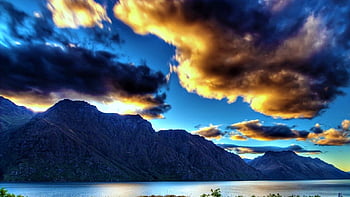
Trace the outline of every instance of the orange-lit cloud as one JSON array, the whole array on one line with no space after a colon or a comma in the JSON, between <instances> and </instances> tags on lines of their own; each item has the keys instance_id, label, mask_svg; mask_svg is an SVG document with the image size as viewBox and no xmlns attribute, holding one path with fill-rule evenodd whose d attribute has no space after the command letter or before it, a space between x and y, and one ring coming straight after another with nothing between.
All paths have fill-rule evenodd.
<instances>
[{"instance_id":1,"label":"orange-lit cloud","mask_svg":"<svg viewBox=\"0 0 350 197\"><path fill-rule=\"evenodd\" d=\"M308 134L308 132L306 132L294 130L285 125L263 126L259 120L251 120L233 124L227 128L238 131L240 135L243 139L246 138L265 141L278 140L298 139L305 140Z\"/></svg>"},{"instance_id":2,"label":"orange-lit cloud","mask_svg":"<svg viewBox=\"0 0 350 197\"><path fill-rule=\"evenodd\" d=\"M43 111L60 100L66 98L77 100L85 100L94 104L103 111L125 114L139 114L146 118L162 118L162 114L169 110L170 106L165 103L166 95L160 93L162 87L166 85L167 81L165 75L159 72L153 72L150 68L145 65L138 66L120 63L114 59L114 55L105 51L101 51L95 52L84 48L76 47L59 47L48 45L22 45L24 46L9 48L0 48L1 59L4 60L0 64L6 63L5 67L0 74L0 94L16 103L20 105L24 105L36 111Z\"/></svg>"},{"instance_id":3,"label":"orange-lit cloud","mask_svg":"<svg viewBox=\"0 0 350 197\"><path fill-rule=\"evenodd\" d=\"M323 19L320 15L302 13L298 24L282 14L270 14L269 11L282 13L288 9L289 1L272 5L273 0L265 0L263 5L257 2L239 2L222 0L218 1L160 0L120 0L114 7L115 16L130 26L136 32L140 34L154 34L177 47L176 61L180 64L172 69L178 74L182 86L190 92L194 92L206 98L217 99L227 99L229 103L235 102L240 95L254 110L273 117L290 118L312 118L332 100L339 92L336 88L346 85L346 82L333 82L334 78L330 77L332 71L328 71L332 66L320 58L316 62L313 58L318 55L328 59L337 58L330 53L326 55L320 55L324 50L332 47L330 43L332 34L327 28ZM346 75L346 69L342 74Z\"/></svg>"},{"instance_id":4,"label":"orange-lit cloud","mask_svg":"<svg viewBox=\"0 0 350 197\"><path fill-rule=\"evenodd\" d=\"M348 131L349 131L350 127L350 120L343 120L341 126L342 124L342 129Z\"/></svg>"},{"instance_id":5,"label":"orange-lit cloud","mask_svg":"<svg viewBox=\"0 0 350 197\"><path fill-rule=\"evenodd\" d=\"M324 133L310 133L308 137L310 141L314 143L315 144L325 146L339 146L347 144L350 144L350 132L348 131L331 128L325 131L322 132Z\"/></svg>"},{"instance_id":6,"label":"orange-lit cloud","mask_svg":"<svg viewBox=\"0 0 350 197\"><path fill-rule=\"evenodd\" d=\"M49 0L47 5L49 10L51 11L53 16L53 20L57 27L64 28L68 28L89 27L98 26L103 29L103 20L110 23L111 21L106 12L105 8L100 5L93 0Z\"/></svg>"},{"instance_id":7,"label":"orange-lit cloud","mask_svg":"<svg viewBox=\"0 0 350 197\"><path fill-rule=\"evenodd\" d=\"M209 125L211 126L200 128L199 130L191 132L194 134L196 134L204 137L210 139L219 139L223 137L226 133L222 131L219 129L219 125Z\"/></svg>"},{"instance_id":8,"label":"orange-lit cloud","mask_svg":"<svg viewBox=\"0 0 350 197\"><path fill-rule=\"evenodd\" d=\"M340 146L350 144L350 131L348 126L349 120L343 120L342 125L338 129L332 128L325 130L322 129L320 124L317 124L308 131L297 130L282 124L278 124L271 126L265 126L258 120L252 120L233 124L227 127L227 128L232 130L232 133L228 133L228 135L239 138L246 139L252 139L264 141L279 140L285 140L294 139L302 141L309 141L317 145L330 146Z\"/></svg>"},{"instance_id":9,"label":"orange-lit cloud","mask_svg":"<svg viewBox=\"0 0 350 197\"><path fill-rule=\"evenodd\" d=\"M248 138L244 136L237 134L230 134L230 139L233 140L240 141L244 141L248 140Z\"/></svg>"},{"instance_id":10,"label":"orange-lit cloud","mask_svg":"<svg viewBox=\"0 0 350 197\"><path fill-rule=\"evenodd\" d=\"M95 96L78 93L70 90L65 91L49 93L51 95L43 97L39 95L31 94L27 92L25 93L15 93L17 94L2 92L0 94L6 98L19 105L22 105L36 112L42 112L46 110L59 101L65 98L69 98L75 100L83 100L88 102L94 105L101 111L107 113L116 113L124 115L134 115L138 114L147 119L157 119L164 118L163 113L165 111L154 111L157 107L166 108L171 106L166 106L160 102L156 100L154 96L152 95L133 96L125 94L114 94L99 96Z\"/></svg>"}]
</instances>

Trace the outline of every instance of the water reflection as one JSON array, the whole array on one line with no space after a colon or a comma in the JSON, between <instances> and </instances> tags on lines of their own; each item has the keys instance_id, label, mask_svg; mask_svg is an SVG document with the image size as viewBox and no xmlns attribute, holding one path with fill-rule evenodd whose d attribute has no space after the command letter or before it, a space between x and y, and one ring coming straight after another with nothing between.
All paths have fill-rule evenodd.
<instances>
[{"instance_id":1,"label":"water reflection","mask_svg":"<svg viewBox=\"0 0 350 197\"><path fill-rule=\"evenodd\" d=\"M292 195L319 195L322 197L336 197L338 193L342 193L344 197L350 197L350 180L325 180L321 181L238 181L216 182L149 182L127 183L64 183L58 184L46 183L0 183L0 187L6 187L11 193L20 194L30 197L120 197L133 197L141 195L165 195L169 194L182 195L194 197L198 197L204 193L209 193L211 189L220 188L224 197L233 197L241 195L248 197L252 195L264 196L270 193L279 193L285 196Z\"/></svg>"}]
</instances>

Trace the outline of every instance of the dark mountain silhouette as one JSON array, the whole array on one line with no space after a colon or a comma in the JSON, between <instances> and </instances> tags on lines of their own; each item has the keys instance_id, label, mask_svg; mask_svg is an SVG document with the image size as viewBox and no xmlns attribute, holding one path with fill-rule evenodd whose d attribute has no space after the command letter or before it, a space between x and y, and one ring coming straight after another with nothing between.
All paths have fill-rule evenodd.
<instances>
[{"instance_id":1,"label":"dark mountain silhouette","mask_svg":"<svg viewBox=\"0 0 350 197\"><path fill-rule=\"evenodd\" d=\"M13 128L15 128L26 123L27 122L34 116L34 113L30 110L24 107L20 106L18 106L9 100L1 96L0 97L0 132L3 131Z\"/></svg>"},{"instance_id":2,"label":"dark mountain silhouette","mask_svg":"<svg viewBox=\"0 0 350 197\"><path fill-rule=\"evenodd\" d=\"M236 155L228 152L199 136L192 135L185 131L175 130L155 132L149 122L136 115L128 115L108 114L98 111L96 107L81 101L62 100L45 112L36 115L28 122L17 129L11 130L0 135L0 142L3 146L0 152L0 170L2 181L120 181L179 180L248 180L261 178L261 173L248 165Z\"/></svg>"},{"instance_id":3,"label":"dark mountain silhouette","mask_svg":"<svg viewBox=\"0 0 350 197\"><path fill-rule=\"evenodd\" d=\"M243 158L244 162L248 164L252 161L253 161L253 159Z\"/></svg>"},{"instance_id":4,"label":"dark mountain silhouette","mask_svg":"<svg viewBox=\"0 0 350 197\"><path fill-rule=\"evenodd\" d=\"M349 174L338 169L332 165L325 162L317 158L303 157L298 155L291 151L285 151L281 152L267 152L262 156L255 159L248 164L259 170L269 179L293 180L300 179L341 179L350 178Z\"/></svg>"}]
</instances>

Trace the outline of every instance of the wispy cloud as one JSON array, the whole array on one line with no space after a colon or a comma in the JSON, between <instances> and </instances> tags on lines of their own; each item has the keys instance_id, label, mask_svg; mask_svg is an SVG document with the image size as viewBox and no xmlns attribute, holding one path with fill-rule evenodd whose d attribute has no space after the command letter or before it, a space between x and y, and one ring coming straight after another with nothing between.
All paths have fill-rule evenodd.
<instances>
[{"instance_id":1,"label":"wispy cloud","mask_svg":"<svg viewBox=\"0 0 350 197\"><path fill-rule=\"evenodd\" d=\"M219 144L217 145L229 151L232 151L238 154L262 154L271 151L276 152L289 151L293 151L298 153L315 154L319 154L323 152L319 150L307 150L302 147L298 145L292 145L287 147L269 146L241 146L230 144Z\"/></svg>"}]
</instances>

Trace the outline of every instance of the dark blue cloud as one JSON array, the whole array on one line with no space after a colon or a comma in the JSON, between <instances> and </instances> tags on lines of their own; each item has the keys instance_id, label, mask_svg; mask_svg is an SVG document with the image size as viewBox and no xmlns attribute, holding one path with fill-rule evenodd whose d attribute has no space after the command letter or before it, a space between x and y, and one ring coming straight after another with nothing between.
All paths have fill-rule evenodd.
<instances>
[{"instance_id":1,"label":"dark blue cloud","mask_svg":"<svg viewBox=\"0 0 350 197\"><path fill-rule=\"evenodd\" d=\"M52 20L52 13L46 8L46 4L43 2L37 16L27 14L27 13L18 9L8 1L1 1L0 4L1 19L0 23L3 27L0 31L3 35L0 41L9 46L14 45L14 42L19 42L25 44L43 44L47 42L57 43L63 45L74 44L81 47L90 48L106 48L111 49L124 42L113 26L106 24L104 28L95 27L74 29L66 28L57 28Z\"/></svg>"},{"instance_id":2,"label":"dark blue cloud","mask_svg":"<svg viewBox=\"0 0 350 197\"><path fill-rule=\"evenodd\" d=\"M303 140L307 139L309 132L305 131L292 129L293 128L286 125L281 125L265 126L261 124L259 120L253 120L251 121L246 121L238 123L233 124L227 127L227 129L230 129L238 132L245 137L260 140L267 140L265 141L274 140L278 140L295 139L295 138Z\"/></svg>"},{"instance_id":3,"label":"dark blue cloud","mask_svg":"<svg viewBox=\"0 0 350 197\"><path fill-rule=\"evenodd\" d=\"M159 95L160 89L166 85L167 81L165 76L160 72L153 72L148 66L137 66L121 63L115 60L115 55L105 51L91 51L87 49L75 47L65 47L65 48L43 45L22 45L20 46L8 48L4 47L0 47L0 94L9 96L24 95L36 97L39 104L42 100L46 100L50 101L60 94L71 91L75 93L82 94L92 98L106 102L110 102L112 98L130 99L132 101L149 104L150 107L141 112L153 117L163 113L170 109L170 106L164 103L166 97L165 94ZM61 98L65 98L64 94Z\"/></svg>"}]
</instances>

